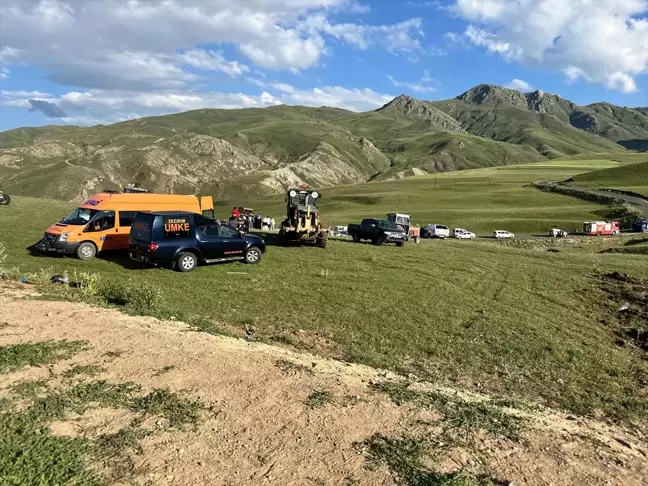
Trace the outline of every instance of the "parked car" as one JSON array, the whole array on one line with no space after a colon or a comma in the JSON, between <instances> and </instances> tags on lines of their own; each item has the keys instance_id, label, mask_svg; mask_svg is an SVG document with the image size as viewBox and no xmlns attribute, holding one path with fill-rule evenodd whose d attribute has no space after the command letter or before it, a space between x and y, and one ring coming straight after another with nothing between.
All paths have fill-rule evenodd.
<instances>
[{"instance_id":1,"label":"parked car","mask_svg":"<svg viewBox=\"0 0 648 486\"><path fill-rule=\"evenodd\" d=\"M493 232L493 237L497 239L511 239L516 238L514 234L504 230L497 230Z\"/></svg>"},{"instance_id":2,"label":"parked car","mask_svg":"<svg viewBox=\"0 0 648 486\"><path fill-rule=\"evenodd\" d=\"M568 233L565 231L561 229L555 228L551 228L553 229L550 229L548 234L549 236L554 238L559 237L567 237Z\"/></svg>"},{"instance_id":3,"label":"parked car","mask_svg":"<svg viewBox=\"0 0 648 486\"><path fill-rule=\"evenodd\" d=\"M634 220L632 224L632 231L635 232L639 232L644 233L648 232L648 221L644 220Z\"/></svg>"},{"instance_id":4,"label":"parked car","mask_svg":"<svg viewBox=\"0 0 648 486\"><path fill-rule=\"evenodd\" d=\"M445 238L450 236L450 231L448 227L444 225L438 224L429 224L423 228L423 232L422 237L431 238Z\"/></svg>"},{"instance_id":5,"label":"parked car","mask_svg":"<svg viewBox=\"0 0 648 486\"><path fill-rule=\"evenodd\" d=\"M398 229L394 223L386 220L368 218L363 220L360 224L348 224L348 231L355 243L365 240L371 240L373 244L378 245L385 243L394 243L401 248L405 244L407 237L406 233Z\"/></svg>"},{"instance_id":6,"label":"parked car","mask_svg":"<svg viewBox=\"0 0 648 486\"><path fill-rule=\"evenodd\" d=\"M225 223L193 213L181 212L138 212L135 217L130 234L128 245L129 256L134 260L142 263L172 267L181 272L189 272L195 269L199 262L210 263L239 260L249 264L259 263L266 250L266 242L258 236L246 234Z\"/></svg>"},{"instance_id":7,"label":"parked car","mask_svg":"<svg viewBox=\"0 0 648 486\"><path fill-rule=\"evenodd\" d=\"M347 226L333 226L329 228L329 235L332 236L348 236L348 230Z\"/></svg>"},{"instance_id":8,"label":"parked car","mask_svg":"<svg viewBox=\"0 0 648 486\"><path fill-rule=\"evenodd\" d=\"M473 239L477 236L473 233L461 228L453 228L452 233L452 237L459 239Z\"/></svg>"}]
</instances>

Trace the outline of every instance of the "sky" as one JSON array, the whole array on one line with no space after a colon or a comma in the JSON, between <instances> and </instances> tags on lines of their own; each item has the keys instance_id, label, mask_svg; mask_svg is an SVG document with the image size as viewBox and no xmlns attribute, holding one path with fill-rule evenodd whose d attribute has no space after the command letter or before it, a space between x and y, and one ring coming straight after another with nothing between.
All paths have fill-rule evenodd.
<instances>
[{"instance_id":1,"label":"sky","mask_svg":"<svg viewBox=\"0 0 648 486\"><path fill-rule=\"evenodd\" d=\"M441 1L271 0L0 0L0 130L54 124L95 125L203 108L240 108L279 105L332 106L357 111L374 110L402 93L425 100L450 99L479 84L496 84L525 92L541 89L583 105L604 100L622 106L648 106L648 0L447 0Z\"/></svg>"}]
</instances>

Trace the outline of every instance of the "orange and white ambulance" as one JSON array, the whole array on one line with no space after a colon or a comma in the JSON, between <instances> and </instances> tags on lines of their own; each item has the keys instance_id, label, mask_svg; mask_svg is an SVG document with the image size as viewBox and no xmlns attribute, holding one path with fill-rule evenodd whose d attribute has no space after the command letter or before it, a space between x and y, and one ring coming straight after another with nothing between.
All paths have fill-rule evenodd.
<instances>
[{"instance_id":1,"label":"orange and white ambulance","mask_svg":"<svg viewBox=\"0 0 648 486\"><path fill-rule=\"evenodd\" d=\"M126 188L124 192L105 192L92 196L61 221L47 228L43 237L36 247L39 251L66 254L74 254L80 259L85 260L93 258L98 252L109 250L127 249L130 231L135 215L139 212L180 211L196 213L214 219L213 198L209 196L159 194L133 191Z\"/></svg>"}]
</instances>

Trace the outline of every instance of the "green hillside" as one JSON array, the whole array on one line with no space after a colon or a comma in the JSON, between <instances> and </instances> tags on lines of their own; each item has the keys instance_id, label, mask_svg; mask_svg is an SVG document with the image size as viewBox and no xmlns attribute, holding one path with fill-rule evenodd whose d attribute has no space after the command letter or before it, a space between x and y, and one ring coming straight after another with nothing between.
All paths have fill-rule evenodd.
<instances>
[{"instance_id":1,"label":"green hillside","mask_svg":"<svg viewBox=\"0 0 648 486\"><path fill-rule=\"evenodd\" d=\"M636 192L644 195L648 197L648 154L644 156L644 161L585 173L577 175L573 177L573 185L587 187L612 189Z\"/></svg>"},{"instance_id":2,"label":"green hillside","mask_svg":"<svg viewBox=\"0 0 648 486\"><path fill-rule=\"evenodd\" d=\"M605 218L612 209L575 198L539 191L529 184L543 180L563 180L593 170L620 167L620 163L607 160L592 160L586 161L562 160L452 172L323 189L320 210L325 221L332 225L345 225L369 217L383 217L390 212L409 213L417 224L437 223L466 228L479 234L489 234L496 229L504 229L521 234L544 234L549 228L557 226L571 231L581 228L583 221ZM245 204L259 212L279 220L286 216L283 195L256 197L246 194L218 203L217 214L226 218L231 207Z\"/></svg>"},{"instance_id":3,"label":"green hillside","mask_svg":"<svg viewBox=\"0 0 648 486\"><path fill-rule=\"evenodd\" d=\"M626 109L603 104L581 107L559 97L538 91L525 94L495 86L480 85L452 100L428 102L401 95L376 111L361 113L326 107L275 106L262 109L203 109L178 114L138 119L106 126L21 128L0 133L0 180L5 191L17 195L32 195L74 201L107 188L117 188L132 183L156 192L209 193L221 200L243 193L252 197L281 193L287 187L305 182L314 187L330 187L460 170L528 163L571 156L598 157L594 154L623 158L628 152L623 145L641 148L648 115L641 109Z\"/></svg>"},{"instance_id":4,"label":"green hillside","mask_svg":"<svg viewBox=\"0 0 648 486\"><path fill-rule=\"evenodd\" d=\"M557 158L587 152L623 151L621 147L614 142L570 125L571 114L578 108L574 104L557 96L538 92L525 95L517 91L489 85L480 85L454 99L431 104L456 119L469 133L509 143L530 145L547 158Z\"/></svg>"}]
</instances>

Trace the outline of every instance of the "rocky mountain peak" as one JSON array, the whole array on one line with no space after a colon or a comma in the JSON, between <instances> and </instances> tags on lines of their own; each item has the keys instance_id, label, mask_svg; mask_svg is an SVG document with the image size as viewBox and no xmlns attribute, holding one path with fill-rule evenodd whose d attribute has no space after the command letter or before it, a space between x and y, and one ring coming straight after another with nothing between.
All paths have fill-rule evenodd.
<instances>
[{"instance_id":1,"label":"rocky mountain peak","mask_svg":"<svg viewBox=\"0 0 648 486\"><path fill-rule=\"evenodd\" d=\"M482 84L470 89L458 96L457 99L470 104L497 106L504 104L510 104L516 106L525 106L527 103L524 95L516 90L506 88L499 86Z\"/></svg>"},{"instance_id":2,"label":"rocky mountain peak","mask_svg":"<svg viewBox=\"0 0 648 486\"><path fill-rule=\"evenodd\" d=\"M376 111L387 110L398 110L407 113L411 112L417 105L421 105L422 102L405 94L401 94L401 95L395 98Z\"/></svg>"},{"instance_id":3,"label":"rocky mountain peak","mask_svg":"<svg viewBox=\"0 0 648 486\"><path fill-rule=\"evenodd\" d=\"M398 116L405 116L419 119L431 126L443 130L461 132L465 131L457 121L453 118L428 102L422 101L411 97L407 95L400 95L376 111Z\"/></svg>"}]
</instances>

